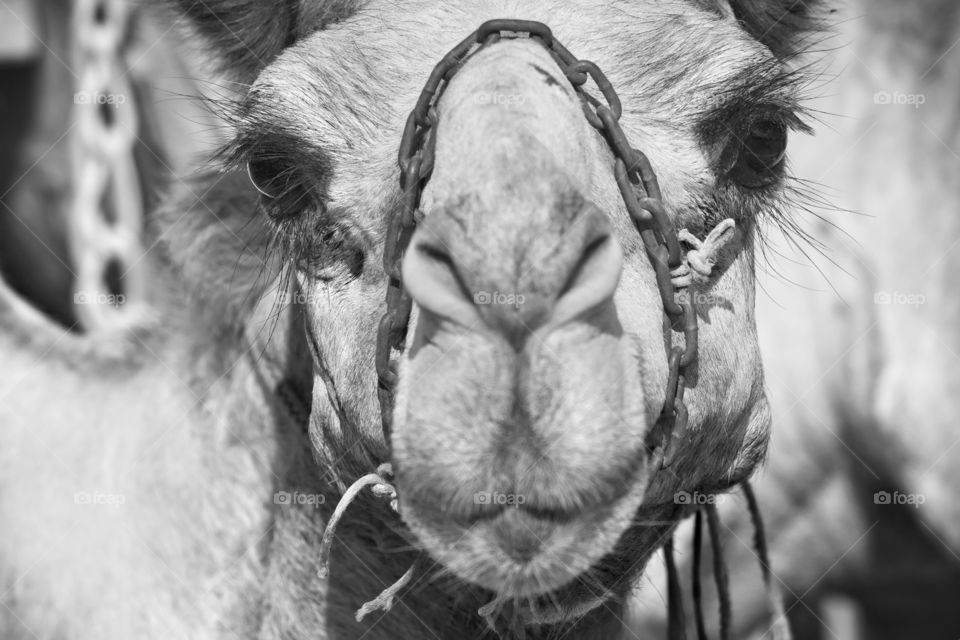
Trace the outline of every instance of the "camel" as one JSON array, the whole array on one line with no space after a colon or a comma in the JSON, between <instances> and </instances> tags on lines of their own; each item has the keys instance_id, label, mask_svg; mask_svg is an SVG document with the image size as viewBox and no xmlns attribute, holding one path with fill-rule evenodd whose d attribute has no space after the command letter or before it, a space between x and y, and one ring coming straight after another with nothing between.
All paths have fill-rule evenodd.
<instances>
[{"instance_id":1,"label":"camel","mask_svg":"<svg viewBox=\"0 0 960 640\"><path fill-rule=\"evenodd\" d=\"M756 486L769 529L773 568L786 594L797 638L956 638L960 631L955 595L960 591L960 503L956 496L960 450L955 426L957 371L957 310L952 289L958 269L956 246L958 230L956 95L953 84L960 58L953 45L958 36L957 7L951 3L850 2L837 17L837 37L824 45L831 53L821 97L809 104L823 117L815 138L799 140L794 152L794 173L822 190L830 205L814 209L803 228L823 250L822 256L808 246L809 258L771 237L771 267L759 277L758 324L774 421L770 459ZM734 500L722 505L735 611L733 637L761 637L768 627L759 591L742 577L755 571L748 525ZM644 604L639 628L656 635L667 625L655 599ZM689 572L689 557L680 560L682 574ZM718 606L709 593L706 609Z\"/></svg>"},{"instance_id":2,"label":"camel","mask_svg":"<svg viewBox=\"0 0 960 640\"><path fill-rule=\"evenodd\" d=\"M233 0L170 2L170 26L185 23L228 94L216 101L231 141L194 174L173 179L145 237L151 299L129 326L81 335L64 333L5 287L1 289L0 505L3 523L2 637L149 638L632 638L627 607L648 561L692 509L678 493L722 493L749 479L765 456L771 422L755 325L755 258L761 225L783 224L786 131L804 128L797 99L805 77L792 66L816 23L813 3L732 1L407 3L293 2L276 5ZM429 109L407 120L434 66L478 25L506 16L551 27L492 28L445 79ZM387 222L409 212L410 180L425 177L406 251L392 265ZM396 165L404 122L431 141L424 175ZM626 161L606 118L619 111L621 135L650 159ZM410 298L411 317L382 334L381 319L404 295ZM554 40L591 65L561 67ZM688 311L679 328L663 321L675 304ZM580 98L587 89L610 104L605 112ZM393 350L378 350L377 335L387 335ZM681 389L669 412L667 387Z\"/></svg>"}]
</instances>

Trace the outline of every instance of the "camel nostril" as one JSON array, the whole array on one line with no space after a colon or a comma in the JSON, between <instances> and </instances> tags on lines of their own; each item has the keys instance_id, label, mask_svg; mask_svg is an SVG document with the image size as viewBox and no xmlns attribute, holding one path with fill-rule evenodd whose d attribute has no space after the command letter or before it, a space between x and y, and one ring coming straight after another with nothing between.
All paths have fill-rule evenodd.
<instances>
[{"instance_id":1,"label":"camel nostril","mask_svg":"<svg viewBox=\"0 0 960 640\"><path fill-rule=\"evenodd\" d=\"M603 233L588 243L570 273L556 300L550 320L551 324L561 324L595 308L602 303L612 298L618 285L623 266L623 256L618 241L609 233Z\"/></svg>"},{"instance_id":2,"label":"camel nostril","mask_svg":"<svg viewBox=\"0 0 960 640\"><path fill-rule=\"evenodd\" d=\"M428 228L416 232L406 255L403 260L402 268L404 285L410 295L422 309L436 316L468 326L476 323L477 313L474 307L473 297L465 284L457 263L441 241L430 236Z\"/></svg>"},{"instance_id":3,"label":"camel nostril","mask_svg":"<svg viewBox=\"0 0 960 640\"><path fill-rule=\"evenodd\" d=\"M619 244L599 211L591 211L583 232L555 239L560 248L543 251L551 257L548 265L532 265L520 262L516 268L474 251L461 256L447 246L458 246L458 238L447 237L427 225L416 231L403 263L403 280L408 292L421 309L435 317L471 328L484 326L505 338L517 350L521 350L530 335L545 326L557 326L574 320L612 298L619 282L623 259ZM538 266L552 269L555 273L539 282L534 279ZM530 281L524 290L517 290L517 282ZM544 250L535 246L538 239L526 250Z\"/></svg>"},{"instance_id":4,"label":"camel nostril","mask_svg":"<svg viewBox=\"0 0 960 640\"><path fill-rule=\"evenodd\" d=\"M476 303L481 306L480 314L488 326L504 336L517 351L521 350L531 334L544 327L555 327L571 321L589 312L613 297L618 284L622 267L622 253L616 240L603 225L587 238L566 239L568 245L562 252L566 257L555 264L560 275L552 289L544 288L538 293L520 292L515 295L485 294L489 297ZM583 248L577 249L578 240Z\"/></svg>"},{"instance_id":5,"label":"camel nostril","mask_svg":"<svg viewBox=\"0 0 960 640\"><path fill-rule=\"evenodd\" d=\"M415 249L426 262L430 263L435 271L446 271L446 274L435 274L438 275L447 275L446 280L454 282L459 286L465 295L466 289L463 284L454 261L450 254L447 250L436 245L429 244L425 242L416 244Z\"/></svg>"},{"instance_id":6,"label":"camel nostril","mask_svg":"<svg viewBox=\"0 0 960 640\"><path fill-rule=\"evenodd\" d=\"M605 234L589 243L584 250L580 258L569 275L558 297L562 297L572 289L583 277L587 268L592 265L592 260L600 250L601 251L606 243L611 241L610 235Z\"/></svg>"}]
</instances>

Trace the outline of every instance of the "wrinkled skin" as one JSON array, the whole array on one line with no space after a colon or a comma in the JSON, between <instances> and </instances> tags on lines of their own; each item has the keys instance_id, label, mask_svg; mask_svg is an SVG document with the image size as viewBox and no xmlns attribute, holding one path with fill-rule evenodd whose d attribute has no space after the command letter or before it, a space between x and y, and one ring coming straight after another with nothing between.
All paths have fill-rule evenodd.
<instances>
[{"instance_id":1,"label":"wrinkled skin","mask_svg":"<svg viewBox=\"0 0 960 640\"><path fill-rule=\"evenodd\" d=\"M491 621L512 638L527 624L533 637L611 638L623 634L623 608L647 560L686 512L674 493L721 491L749 476L764 456L770 423L753 317L755 226L782 206L782 166L759 167L745 153L778 146L786 126L795 124L796 86L781 77L795 37L791 20L773 20L754 3L668 1L647 7L632 2L428 3L302 3L298 14L241 2L180 3L179 7L240 86L228 111L235 158L264 195L259 199L240 168L204 178L200 189L179 185L155 218L149 259L158 274L152 301L159 319L119 335L64 339L4 290L5 351L34 384L14 402L4 481L15 488L41 479L33 468L43 449L24 444L37 426L40 442L74 439L64 454L88 485L113 484L136 506L115 515L121 543L114 557L101 515L29 512L29 502L14 499L4 557L15 558L12 576L39 566L11 606L13 632L39 628L47 636L64 620L85 619L90 637L170 637L237 635L244 637L477 637L487 627L476 609L495 600ZM488 18L508 16L546 21L569 50L603 68L624 101L623 130L655 166L673 223L701 237L723 218L735 219L737 232L719 258L710 281L692 290L700 322L700 358L685 393L691 421L672 467L665 470L645 443L664 400L668 338L653 272L613 180L611 151L585 118L570 85L544 49L528 41L503 41L479 52L458 73L439 102L436 166L421 203L424 216L403 263L404 284L415 301L390 444L382 438L373 365L377 324L384 310L385 280L380 264L387 216L400 206L396 150L403 123L432 67L462 37ZM338 531L329 581L318 579L319 535L345 485L389 458L395 465L401 518L365 496ZM399 577L415 558L411 545L428 556L432 578L418 581L387 617L355 623L353 611ZM104 452L85 438L108 429L119 416L144 428L116 434L118 442ZM78 423L67 426L46 398L50 388L70 389L79 406L63 405ZM277 490L321 496L321 507L268 503ZM39 529L83 530L77 541L31 539ZM507 510L475 498L482 493L523 498ZM83 540L105 562L68 561ZM523 296L522 305L486 306L484 294ZM116 459L150 460L153 467L111 470ZM210 494L194 503L181 498L199 485ZM260 260L270 234L279 238L269 259ZM71 578L46 591L44 579L60 574ZM58 562L43 562L45 548L56 549ZM139 559L137 542L156 552ZM307 437L296 427L307 411ZM79 481L55 485L62 495Z\"/></svg>"}]
</instances>

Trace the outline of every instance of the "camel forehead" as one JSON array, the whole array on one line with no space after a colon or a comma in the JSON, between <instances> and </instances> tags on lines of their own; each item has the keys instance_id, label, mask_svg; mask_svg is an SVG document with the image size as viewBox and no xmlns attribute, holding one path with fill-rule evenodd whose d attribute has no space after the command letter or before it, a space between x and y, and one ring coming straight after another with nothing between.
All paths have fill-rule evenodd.
<instances>
[{"instance_id":1,"label":"camel forehead","mask_svg":"<svg viewBox=\"0 0 960 640\"><path fill-rule=\"evenodd\" d=\"M491 18L514 17L545 22L577 58L595 60L614 83L627 106L642 110L646 121L690 130L697 124L693 114L709 111L737 79L756 69L774 67L772 55L735 24L693 2L679 0L590 2L455 2L443 3L421 2L394 3L372 0L339 22L304 37L279 56L259 77L250 96L248 113L264 118L269 127L347 154L360 144L382 142L384 134L393 139L434 64L470 31Z\"/></svg>"}]
</instances>

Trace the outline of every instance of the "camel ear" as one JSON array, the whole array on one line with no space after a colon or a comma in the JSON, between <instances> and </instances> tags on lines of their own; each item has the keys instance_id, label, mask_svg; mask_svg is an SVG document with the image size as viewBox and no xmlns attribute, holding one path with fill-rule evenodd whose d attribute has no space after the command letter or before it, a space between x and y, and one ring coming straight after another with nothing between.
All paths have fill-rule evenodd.
<instances>
[{"instance_id":1,"label":"camel ear","mask_svg":"<svg viewBox=\"0 0 960 640\"><path fill-rule=\"evenodd\" d=\"M718 0L724 13L730 13L751 36L769 48L778 58L785 59L796 55L802 50L807 37L819 30L827 2L823 0Z\"/></svg>"},{"instance_id":2,"label":"camel ear","mask_svg":"<svg viewBox=\"0 0 960 640\"><path fill-rule=\"evenodd\" d=\"M278 54L295 39L299 1L295 0L281 0L277 2L258 0L169 0L168 4L179 17L185 18L196 35L204 40L206 47L225 71L244 81L250 81Z\"/></svg>"},{"instance_id":3,"label":"camel ear","mask_svg":"<svg viewBox=\"0 0 960 640\"><path fill-rule=\"evenodd\" d=\"M242 81L250 82L280 53L299 38L353 13L360 0L167 0L166 5L180 18L185 18L196 35L204 40L210 52L218 61L222 69Z\"/></svg>"}]
</instances>

